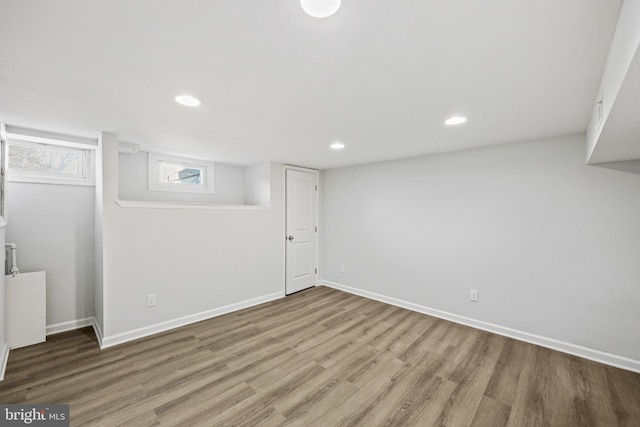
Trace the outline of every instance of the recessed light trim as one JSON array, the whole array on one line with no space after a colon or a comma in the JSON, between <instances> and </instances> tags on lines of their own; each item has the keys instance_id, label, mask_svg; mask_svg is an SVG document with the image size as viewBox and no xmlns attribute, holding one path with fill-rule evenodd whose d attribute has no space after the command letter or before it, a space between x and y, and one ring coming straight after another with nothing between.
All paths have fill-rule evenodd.
<instances>
[{"instance_id":1,"label":"recessed light trim","mask_svg":"<svg viewBox=\"0 0 640 427\"><path fill-rule=\"evenodd\" d=\"M445 124L450 126L459 125L465 123L467 120L467 118L462 116L452 116L444 122Z\"/></svg>"},{"instance_id":2,"label":"recessed light trim","mask_svg":"<svg viewBox=\"0 0 640 427\"><path fill-rule=\"evenodd\" d=\"M313 17L319 18L323 18L328 17L332 15L337 12L341 5L341 0L301 0L300 3L303 10L309 15Z\"/></svg>"},{"instance_id":3,"label":"recessed light trim","mask_svg":"<svg viewBox=\"0 0 640 427\"><path fill-rule=\"evenodd\" d=\"M180 96L176 96L175 101L180 104L183 105L193 107L199 106L202 103L198 99L192 96L188 95L178 95Z\"/></svg>"},{"instance_id":4,"label":"recessed light trim","mask_svg":"<svg viewBox=\"0 0 640 427\"><path fill-rule=\"evenodd\" d=\"M330 145L330 147L331 149L336 151L341 150L345 148L345 145L341 142L335 142Z\"/></svg>"}]
</instances>

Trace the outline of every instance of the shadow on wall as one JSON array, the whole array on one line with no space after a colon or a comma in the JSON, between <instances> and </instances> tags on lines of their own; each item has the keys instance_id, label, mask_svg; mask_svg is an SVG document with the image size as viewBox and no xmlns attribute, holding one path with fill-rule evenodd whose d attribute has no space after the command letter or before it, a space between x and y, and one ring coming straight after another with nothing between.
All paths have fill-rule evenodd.
<instances>
[{"instance_id":1,"label":"shadow on wall","mask_svg":"<svg viewBox=\"0 0 640 427\"><path fill-rule=\"evenodd\" d=\"M640 158L639 160L626 161L618 162L614 162L597 164L589 165L608 169L637 174L640 174Z\"/></svg>"}]
</instances>

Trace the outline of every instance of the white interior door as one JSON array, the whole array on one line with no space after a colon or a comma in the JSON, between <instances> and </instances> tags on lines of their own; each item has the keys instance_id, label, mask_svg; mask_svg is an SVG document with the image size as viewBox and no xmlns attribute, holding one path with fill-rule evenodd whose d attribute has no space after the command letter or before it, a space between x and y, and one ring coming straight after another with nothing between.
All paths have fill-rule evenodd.
<instances>
[{"instance_id":1,"label":"white interior door","mask_svg":"<svg viewBox=\"0 0 640 427\"><path fill-rule=\"evenodd\" d=\"M314 286L317 280L317 264L318 242L317 226L318 208L318 195L317 191L318 175L315 171L307 172L295 169L286 169L286 273L285 294L290 294Z\"/></svg>"}]
</instances>

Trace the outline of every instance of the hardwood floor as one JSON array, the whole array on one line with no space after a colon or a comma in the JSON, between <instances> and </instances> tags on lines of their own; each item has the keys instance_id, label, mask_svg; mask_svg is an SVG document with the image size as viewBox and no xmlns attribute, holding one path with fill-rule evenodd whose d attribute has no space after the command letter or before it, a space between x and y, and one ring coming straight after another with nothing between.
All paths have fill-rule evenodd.
<instances>
[{"instance_id":1,"label":"hardwood floor","mask_svg":"<svg viewBox=\"0 0 640 427\"><path fill-rule=\"evenodd\" d=\"M4 381L0 383L0 403L70 403L71 425L136 426L254 426L519 426L640 426L640 375L327 288L318 287L269 303L101 351L90 328L51 336L46 343L12 351Z\"/></svg>"}]
</instances>

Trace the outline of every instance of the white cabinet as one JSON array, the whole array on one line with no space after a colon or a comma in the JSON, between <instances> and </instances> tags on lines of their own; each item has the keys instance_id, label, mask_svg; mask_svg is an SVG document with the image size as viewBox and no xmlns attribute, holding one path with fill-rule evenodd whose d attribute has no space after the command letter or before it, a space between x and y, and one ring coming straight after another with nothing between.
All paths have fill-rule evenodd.
<instances>
[{"instance_id":1,"label":"white cabinet","mask_svg":"<svg viewBox=\"0 0 640 427\"><path fill-rule=\"evenodd\" d=\"M6 341L10 348L15 349L46 341L46 272L19 273L15 276L9 275L5 276L6 318Z\"/></svg>"}]
</instances>

